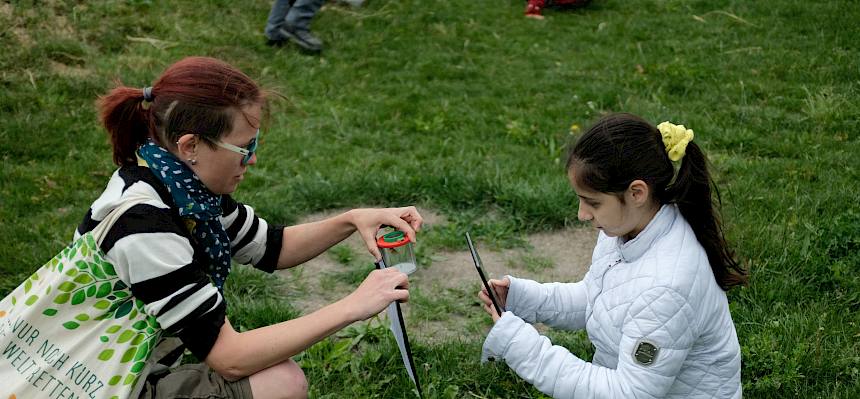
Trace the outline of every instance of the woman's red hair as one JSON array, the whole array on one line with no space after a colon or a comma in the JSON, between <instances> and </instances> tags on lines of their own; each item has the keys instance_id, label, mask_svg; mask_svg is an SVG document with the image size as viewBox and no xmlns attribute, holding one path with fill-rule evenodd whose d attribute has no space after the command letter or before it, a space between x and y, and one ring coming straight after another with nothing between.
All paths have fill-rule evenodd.
<instances>
[{"instance_id":1,"label":"woman's red hair","mask_svg":"<svg viewBox=\"0 0 860 399\"><path fill-rule=\"evenodd\" d=\"M265 102L265 97L257 84L245 74L223 61L206 57L187 57L168 67L152 86L152 102L144 102L143 88L132 88L124 86L120 83L97 101L101 121L111 138L114 162L119 166L136 164L136 149L150 137L163 146L167 146L183 134L193 132L212 142L232 130L233 117L247 105Z\"/></svg>"}]
</instances>

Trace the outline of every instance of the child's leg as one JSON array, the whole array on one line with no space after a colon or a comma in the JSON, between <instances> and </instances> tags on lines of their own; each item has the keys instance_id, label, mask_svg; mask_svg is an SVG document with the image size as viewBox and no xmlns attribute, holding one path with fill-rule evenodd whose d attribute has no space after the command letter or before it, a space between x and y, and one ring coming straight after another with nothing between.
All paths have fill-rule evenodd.
<instances>
[{"instance_id":1,"label":"child's leg","mask_svg":"<svg viewBox=\"0 0 860 399\"><path fill-rule=\"evenodd\" d=\"M263 370L249 377L252 393L253 391L253 399L303 399L308 397L308 383L303 371L294 360L289 360Z\"/></svg>"},{"instance_id":2,"label":"child's leg","mask_svg":"<svg viewBox=\"0 0 860 399\"><path fill-rule=\"evenodd\" d=\"M270 11L264 31L266 38L272 41L285 40L286 38L279 33L279 30L283 28L285 24L285 19L292 5L293 1L287 0L275 0Z\"/></svg>"}]
</instances>

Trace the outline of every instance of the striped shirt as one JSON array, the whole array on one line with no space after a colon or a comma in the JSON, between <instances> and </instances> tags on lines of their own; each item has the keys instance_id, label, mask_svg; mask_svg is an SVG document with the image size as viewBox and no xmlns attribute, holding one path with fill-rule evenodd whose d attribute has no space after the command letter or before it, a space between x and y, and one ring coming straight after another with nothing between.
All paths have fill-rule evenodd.
<instances>
[{"instance_id":1,"label":"striped shirt","mask_svg":"<svg viewBox=\"0 0 860 399\"><path fill-rule=\"evenodd\" d=\"M186 221L180 217L169 192L148 168L138 165L121 167L113 174L101 196L94 202L75 233L75 239L91 230L113 210L131 196L143 195L151 199L133 206L118 219L101 244L101 248L115 268L122 281L128 284L134 296L144 302L148 314L155 316L161 326L167 333L176 335L198 359L204 360L214 344L225 321L226 307L224 299L205 272L208 259L204 248L196 244L186 226ZM268 273L275 270L282 243L283 226L271 227L248 206L237 202L228 195L224 195L221 202L222 212L220 219L230 239L234 263L249 264Z\"/></svg>"}]
</instances>

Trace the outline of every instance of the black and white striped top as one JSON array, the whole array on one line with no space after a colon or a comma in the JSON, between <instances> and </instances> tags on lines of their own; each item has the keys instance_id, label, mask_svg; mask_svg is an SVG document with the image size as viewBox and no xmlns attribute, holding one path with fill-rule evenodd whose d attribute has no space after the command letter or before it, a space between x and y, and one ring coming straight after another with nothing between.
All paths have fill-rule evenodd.
<instances>
[{"instance_id":1,"label":"black and white striped top","mask_svg":"<svg viewBox=\"0 0 860 399\"><path fill-rule=\"evenodd\" d=\"M166 332L177 335L198 359L204 360L214 344L225 320L226 306L224 299L205 272L208 256L194 241L173 202L171 195L159 180L145 166L123 166L112 175L105 190L93 204L75 234L76 239L82 234L91 230L113 210L131 195L144 195L152 200L134 206L123 214L107 234L100 247L115 267L119 277L130 286L133 295L144 302L147 312L155 317ZM222 215L220 219L230 239L234 262L249 264L271 273L276 267L282 243L283 227L269 225L255 214L251 207L238 203L227 195L222 198Z\"/></svg>"}]
</instances>

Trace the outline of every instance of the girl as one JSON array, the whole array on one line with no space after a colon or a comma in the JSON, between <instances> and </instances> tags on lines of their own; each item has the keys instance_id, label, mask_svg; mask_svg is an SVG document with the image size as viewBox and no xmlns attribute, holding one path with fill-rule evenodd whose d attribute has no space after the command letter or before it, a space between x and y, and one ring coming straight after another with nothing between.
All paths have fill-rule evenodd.
<instances>
[{"instance_id":1,"label":"girl","mask_svg":"<svg viewBox=\"0 0 860 399\"><path fill-rule=\"evenodd\" d=\"M299 398L308 396L305 375L291 357L352 322L374 316L394 300L408 300L407 276L394 269L374 271L348 296L309 315L251 331L237 332L226 317L222 287L229 275L231 260L270 272L299 265L358 231L375 257L380 258L374 235L384 223L407 233L412 241L423 220L415 208L358 209L318 222L288 227L270 225L250 208L231 197L250 166L256 165L262 111L266 101L265 93L249 77L224 62L212 58L190 57L171 65L151 87L140 89L119 86L100 99L101 119L113 142L113 158L119 169L112 175L103 194L95 201L77 231L78 236L90 230L112 210L132 196L147 196L149 200L126 211L106 236L102 248L136 298L144 302L148 314L156 317L161 329L176 336L204 364L184 366L146 381L141 397Z\"/></svg>"},{"instance_id":2,"label":"girl","mask_svg":"<svg viewBox=\"0 0 860 399\"><path fill-rule=\"evenodd\" d=\"M478 294L495 323L483 346L482 360L504 359L517 374L554 398L639 398L672 397L741 398L740 350L724 290L746 282L746 275L727 246L711 196L711 183L704 154L693 141L693 131L665 122L657 128L633 114L615 114L602 118L569 149L567 167L569 180L579 199L578 219L589 222L600 231L589 271L580 283L540 283L508 276L490 282L507 311L498 316L484 290ZM584 361L540 335L529 323L537 323L572 330L585 328L596 350L592 362ZM680 162L677 174L672 162Z\"/></svg>"}]
</instances>

